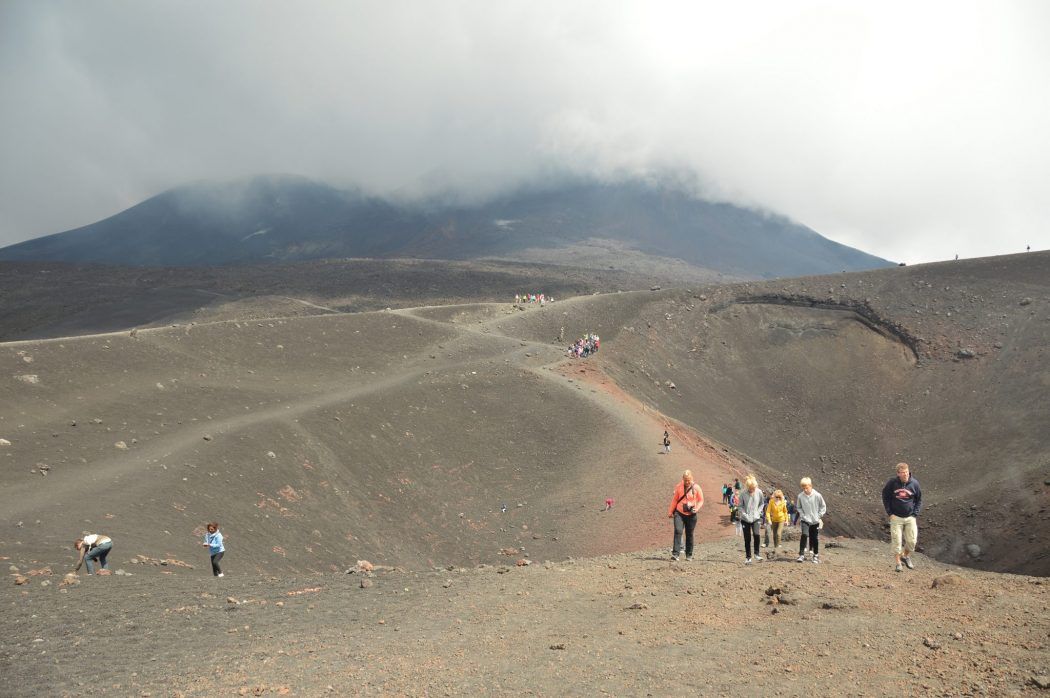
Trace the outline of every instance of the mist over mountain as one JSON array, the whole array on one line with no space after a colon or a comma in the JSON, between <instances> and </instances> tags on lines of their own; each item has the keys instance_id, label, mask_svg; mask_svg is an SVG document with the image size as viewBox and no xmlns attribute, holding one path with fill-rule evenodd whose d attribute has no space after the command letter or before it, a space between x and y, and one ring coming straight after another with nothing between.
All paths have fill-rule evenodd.
<instances>
[{"instance_id":1,"label":"mist over mountain","mask_svg":"<svg viewBox=\"0 0 1050 698\"><path fill-rule=\"evenodd\" d=\"M890 265L886 260L834 242L807 228L778 215L695 198L681 190L638 180L616 183L573 181L550 188L519 189L482 204L405 203L369 196L357 189L343 190L299 176L260 176L226 183L200 182L171 189L100 222L0 249L0 260L86 262L143 266L205 266L352 257L457 259L521 257L566 264L579 264L580 245L589 247L588 265L617 266L626 252L657 264L678 259L696 268L739 277L775 277L870 269Z\"/></svg>"}]
</instances>

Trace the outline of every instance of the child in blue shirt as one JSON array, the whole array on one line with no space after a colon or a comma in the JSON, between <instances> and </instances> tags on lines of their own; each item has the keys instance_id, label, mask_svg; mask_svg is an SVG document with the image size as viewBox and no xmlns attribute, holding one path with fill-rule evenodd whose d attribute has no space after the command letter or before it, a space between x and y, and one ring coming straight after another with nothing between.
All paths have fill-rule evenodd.
<instances>
[{"instance_id":1,"label":"child in blue shirt","mask_svg":"<svg viewBox=\"0 0 1050 698\"><path fill-rule=\"evenodd\" d=\"M217 577L223 577L224 575L219 564L225 552L222 533L218 531L219 526L217 522L212 522L207 525L207 533L205 536L205 540L202 545L208 547L210 552L213 575Z\"/></svg>"}]
</instances>

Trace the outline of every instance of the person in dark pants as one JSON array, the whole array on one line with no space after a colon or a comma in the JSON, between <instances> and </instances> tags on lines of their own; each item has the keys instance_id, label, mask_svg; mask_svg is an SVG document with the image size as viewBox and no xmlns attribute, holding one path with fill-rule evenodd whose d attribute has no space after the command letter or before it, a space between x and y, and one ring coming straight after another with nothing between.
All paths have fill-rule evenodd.
<instances>
[{"instance_id":1,"label":"person in dark pants","mask_svg":"<svg viewBox=\"0 0 1050 698\"><path fill-rule=\"evenodd\" d=\"M740 494L741 504L739 514L745 545L745 564L751 564L753 560L762 561L759 545L760 541L760 526L764 516L765 499L762 491L757 486L757 479L752 475L748 475L745 479L745 487ZM752 540L755 553L752 556Z\"/></svg>"},{"instance_id":2,"label":"person in dark pants","mask_svg":"<svg viewBox=\"0 0 1050 698\"><path fill-rule=\"evenodd\" d=\"M214 577L223 577L224 575L220 566L220 562L224 555L225 550L223 540L223 536L219 530L219 524L216 522L207 523L207 533L204 541L202 545L209 548L213 573Z\"/></svg>"},{"instance_id":3,"label":"person in dark pants","mask_svg":"<svg viewBox=\"0 0 1050 698\"><path fill-rule=\"evenodd\" d=\"M80 567L86 564L88 574L95 574L94 561L99 563L99 574L109 574L107 563L108 554L112 547L112 540L107 536L100 534L90 534L74 541L74 548L79 552L79 557L73 572L79 571Z\"/></svg>"},{"instance_id":4,"label":"person in dark pants","mask_svg":"<svg viewBox=\"0 0 1050 698\"><path fill-rule=\"evenodd\" d=\"M675 488L668 516L674 519L674 535L672 553L672 560L677 562L682 551L682 538L684 532L685 542L685 553L687 562L692 560L694 541L694 531L697 519L697 513L703 505L703 494L700 486L696 483L690 470L683 472L682 480Z\"/></svg>"},{"instance_id":5,"label":"person in dark pants","mask_svg":"<svg viewBox=\"0 0 1050 698\"><path fill-rule=\"evenodd\" d=\"M807 543L813 554L812 562L820 564L819 549L819 532L823 527L823 517L827 511L825 502L821 494L813 488L811 478L805 477L800 480L801 491L797 497L796 506L800 520L800 542L798 562L805 562Z\"/></svg>"}]
</instances>

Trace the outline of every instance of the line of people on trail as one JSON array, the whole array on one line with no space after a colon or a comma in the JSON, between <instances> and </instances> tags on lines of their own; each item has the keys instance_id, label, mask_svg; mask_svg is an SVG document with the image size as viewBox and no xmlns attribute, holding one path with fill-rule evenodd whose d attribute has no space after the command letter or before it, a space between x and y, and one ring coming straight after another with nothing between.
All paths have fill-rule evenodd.
<instances>
[{"instance_id":1,"label":"line of people on trail","mask_svg":"<svg viewBox=\"0 0 1050 698\"><path fill-rule=\"evenodd\" d=\"M108 558L113 546L113 540L108 536L96 533L91 533L75 540L72 547L78 552L78 559L73 569L73 573L79 572L82 566L86 566L88 575L109 575ZM211 522L206 525L206 532L201 545L208 548L211 562L213 577L225 577L220 565L225 552L224 539L217 522Z\"/></svg>"},{"instance_id":2,"label":"line of people on trail","mask_svg":"<svg viewBox=\"0 0 1050 698\"><path fill-rule=\"evenodd\" d=\"M738 534L743 535L745 566L763 560L760 547L763 529L769 558L775 558L781 546L783 530L789 525L800 527L798 563L807 562L807 552L813 563L820 564L820 532L823 528L827 505L822 495L813 486L811 478L803 477L800 481L800 491L793 502L789 500L781 489L774 489L769 499L761 490L754 475L747 475L742 485L738 477L732 486L724 482L722 489L722 503L730 507L730 520L736 524ZM917 518L922 508L922 493L918 481L912 477L908 463L899 463L896 468L897 474L886 482L882 491L882 502L889 520L891 547L895 556L895 571L900 572L905 568L914 569L911 553L916 550L918 534ZM674 491L668 517L674 519L674 535L671 554L672 561L678 561L683 551L687 561L692 560L694 531L699 510L703 505L703 494L691 471L686 470Z\"/></svg>"},{"instance_id":3,"label":"line of people on trail","mask_svg":"<svg viewBox=\"0 0 1050 698\"><path fill-rule=\"evenodd\" d=\"M594 333L589 333L578 339L568 347L569 356L575 358L586 358L592 354L597 353L600 347L600 337Z\"/></svg>"},{"instance_id":4,"label":"line of people on trail","mask_svg":"<svg viewBox=\"0 0 1050 698\"><path fill-rule=\"evenodd\" d=\"M526 303L538 303L542 306L549 302L554 302L554 297L541 293L529 293L525 294L515 294L514 300L514 304L518 305Z\"/></svg>"}]
</instances>

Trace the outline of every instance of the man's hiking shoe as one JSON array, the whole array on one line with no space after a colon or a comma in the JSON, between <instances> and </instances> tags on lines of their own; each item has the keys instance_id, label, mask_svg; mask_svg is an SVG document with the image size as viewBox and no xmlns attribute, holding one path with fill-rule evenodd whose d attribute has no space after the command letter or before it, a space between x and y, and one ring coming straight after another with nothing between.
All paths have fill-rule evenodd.
<instances>
[{"instance_id":1,"label":"man's hiking shoe","mask_svg":"<svg viewBox=\"0 0 1050 698\"><path fill-rule=\"evenodd\" d=\"M895 566L895 571L899 573L903 571L903 567L901 563L897 563Z\"/></svg>"},{"instance_id":2,"label":"man's hiking shoe","mask_svg":"<svg viewBox=\"0 0 1050 698\"><path fill-rule=\"evenodd\" d=\"M812 562L815 564L820 564L820 560L819 555L814 555Z\"/></svg>"},{"instance_id":3,"label":"man's hiking shoe","mask_svg":"<svg viewBox=\"0 0 1050 698\"><path fill-rule=\"evenodd\" d=\"M754 559L756 561L762 561L764 558L759 555L755 554Z\"/></svg>"},{"instance_id":4,"label":"man's hiking shoe","mask_svg":"<svg viewBox=\"0 0 1050 698\"><path fill-rule=\"evenodd\" d=\"M797 559L797 562L801 563L805 562L805 555L803 554L804 555L799 555Z\"/></svg>"},{"instance_id":5,"label":"man's hiking shoe","mask_svg":"<svg viewBox=\"0 0 1050 698\"><path fill-rule=\"evenodd\" d=\"M902 563L909 569L915 569L914 565L911 560L910 557L902 557Z\"/></svg>"},{"instance_id":6,"label":"man's hiking shoe","mask_svg":"<svg viewBox=\"0 0 1050 698\"><path fill-rule=\"evenodd\" d=\"M671 561L677 562L678 560L679 562L679 556L676 554L672 554L671 557Z\"/></svg>"},{"instance_id":7,"label":"man's hiking shoe","mask_svg":"<svg viewBox=\"0 0 1050 698\"><path fill-rule=\"evenodd\" d=\"M750 558L746 558L744 563L745 565L749 565L752 564L752 558L748 557Z\"/></svg>"},{"instance_id":8,"label":"man's hiking shoe","mask_svg":"<svg viewBox=\"0 0 1050 698\"><path fill-rule=\"evenodd\" d=\"M689 555L687 555L685 559L687 563L688 562L692 562L693 560L693 556Z\"/></svg>"}]
</instances>

